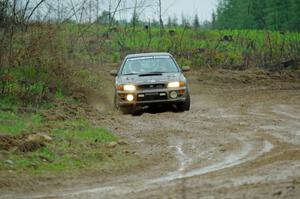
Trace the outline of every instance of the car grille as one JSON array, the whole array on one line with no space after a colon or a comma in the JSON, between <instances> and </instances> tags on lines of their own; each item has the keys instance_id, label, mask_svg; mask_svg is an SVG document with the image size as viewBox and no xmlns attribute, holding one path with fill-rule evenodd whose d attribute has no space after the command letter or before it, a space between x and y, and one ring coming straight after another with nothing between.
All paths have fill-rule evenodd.
<instances>
[{"instance_id":1,"label":"car grille","mask_svg":"<svg viewBox=\"0 0 300 199\"><path fill-rule=\"evenodd\" d=\"M156 93L151 93L139 94L137 98L137 101L149 101L164 100L168 99L167 93L164 93L163 97L161 94L163 94L158 92ZM143 97L139 97L139 95L143 95Z\"/></svg>"},{"instance_id":2,"label":"car grille","mask_svg":"<svg viewBox=\"0 0 300 199\"><path fill-rule=\"evenodd\" d=\"M145 85L141 85L137 86L137 89L140 90L145 90L158 89L162 89L167 87L166 84L149 84Z\"/></svg>"}]
</instances>

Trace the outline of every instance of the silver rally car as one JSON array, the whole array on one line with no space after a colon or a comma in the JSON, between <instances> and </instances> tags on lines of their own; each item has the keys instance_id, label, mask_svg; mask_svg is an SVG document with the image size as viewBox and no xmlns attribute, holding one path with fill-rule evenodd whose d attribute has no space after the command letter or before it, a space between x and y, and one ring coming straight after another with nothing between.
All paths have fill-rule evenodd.
<instances>
[{"instance_id":1,"label":"silver rally car","mask_svg":"<svg viewBox=\"0 0 300 199\"><path fill-rule=\"evenodd\" d=\"M124 60L119 70L113 70L110 72L112 76L115 76L115 106L123 112L128 113L132 112L138 108L156 105L174 104L179 111L188 111L190 108L190 97L188 84L183 72L189 71L190 67L187 66L180 68L171 54L167 53L147 53L143 54L138 54L128 55Z\"/></svg>"}]
</instances>

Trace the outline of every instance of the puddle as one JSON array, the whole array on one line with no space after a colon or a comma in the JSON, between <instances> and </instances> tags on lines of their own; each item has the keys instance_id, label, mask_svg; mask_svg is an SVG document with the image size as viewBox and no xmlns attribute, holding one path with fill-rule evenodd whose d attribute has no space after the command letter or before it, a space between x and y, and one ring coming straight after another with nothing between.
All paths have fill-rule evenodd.
<instances>
[{"instance_id":1,"label":"puddle","mask_svg":"<svg viewBox=\"0 0 300 199\"><path fill-rule=\"evenodd\" d=\"M279 105L275 107L274 107L272 112L276 113L276 114L288 117L292 119L300 120L299 112L297 111L298 107L293 107L289 105Z\"/></svg>"},{"instance_id":2,"label":"puddle","mask_svg":"<svg viewBox=\"0 0 300 199\"><path fill-rule=\"evenodd\" d=\"M177 154L177 158L178 158L180 164L179 171L181 171L185 170L185 169L188 164L189 163L193 160L190 158L183 152L182 147L183 146L175 146Z\"/></svg>"},{"instance_id":3,"label":"puddle","mask_svg":"<svg viewBox=\"0 0 300 199\"><path fill-rule=\"evenodd\" d=\"M185 172L183 171L176 171L171 173L166 176L159 178L151 180L149 180L147 184L160 183L166 182L179 179L184 178L201 175L219 170L235 166L248 161L253 160L265 153L269 152L272 150L273 146L270 142L266 141L264 141L264 146L262 150L255 156L251 156L248 158L246 158L250 153L253 148L252 144L248 143L245 142L242 149L236 153L231 154L224 159L223 161L204 167L198 169L194 169L190 171Z\"/></svg>"}]
</instances>

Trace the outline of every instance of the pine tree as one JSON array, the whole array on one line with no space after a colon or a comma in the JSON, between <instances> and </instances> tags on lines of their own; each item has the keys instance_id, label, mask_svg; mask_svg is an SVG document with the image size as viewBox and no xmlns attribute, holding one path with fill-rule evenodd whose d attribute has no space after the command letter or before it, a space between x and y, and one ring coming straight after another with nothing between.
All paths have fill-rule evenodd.
<instances>
[{"instance_id":1,"label":"pine tree","mask_svg":"<svg viewBox=\"0 0 300 199\"><path fill-rule=\"evenodd\" d=\"M190 23L187 17L183 14L181 16L181 20L182 26L186 27L190 27Z\"/></svg>"},{"instance_id":2,"label":"pine tree","mask_svg":"<svg viewBox=\"0 0 300 199\"><path fill-rule=\"evenodd\" d=\"M172 27L172 19L169 15L167 23L167 27L170 27L168 28Z\"/></svg>"},{"instance_id":3,"label":"pine tree","mask_svg":"<svg viewBox=\"0 0 300 199\"><path fill-rule=\"evenodd\" d=\"M178 25L178 19L176 15L174 15L174 17L172 19L172 25L173 27L177 27Z\"/></svg>"},{"instance_id":4,"label":"pine tree","mask_svg":"<svg viewBox=\"0 0 300 199\"><path fill-rule=\"evenodd\" d=\"M139 21L139 19L136 9L134 9L134 11L132 15L131 21L132 27L136 27L138 25Z\"/></svg>"},{"instance_id":5,"label":"pine tree","mask_svg":"<svg viewBox=\"0 0 300 199\"><path fill-rule=\"evenodd\" d=\"M212 16L212 23L211 21L212 28L216 28L217 26L216 22L217 16L215 12L216 11L213 11Z\"/></svg>"},{"instance_id":6,"label":"pine tree","mask_svg":"<svg viewBox=\"0 0 300 199\"><path fill-rule=\"evenodd\" d=\"M265 29L266 27L266 10L265 12L266 4L266 0L252 0L252 4L251 11L250 11L252 15L255 22L255 24L254 28L261 29Z\"/></svg>"},{"instance_id":7,"label":"pine tree","mask_svg":"<svg viewBox=\"0 0 300 199\"><path fill-rule=\"evenodd\" d=\"M196 14L193 21L193 27L197 29L200 28L200 24L199 19L197 14Z\"/></svg>"},{"instance_id":8,"label":"pine tree","mask_svg":"<svg viewBox=\"0 0 300 199\"><path fill-rule=\"evenodd\" d=\"M269 29L276 30L283 30L288 28L288 24L290 23L291 18L289 13L291 0L284 0L286 1L278 0L268 0L267 3L267 15L266 19L267 23Z\"/></svg>"}]
</instances>

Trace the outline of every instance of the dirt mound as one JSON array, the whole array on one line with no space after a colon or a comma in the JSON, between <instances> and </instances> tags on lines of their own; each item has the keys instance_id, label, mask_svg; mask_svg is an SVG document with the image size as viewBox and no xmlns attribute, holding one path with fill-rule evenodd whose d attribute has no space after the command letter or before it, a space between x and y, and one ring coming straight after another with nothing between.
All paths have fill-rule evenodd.
<instances>
[{"instance_id":1,"label":"dirt mound","mask_svg":"<svg viewBox=\"0 0 300 199\"><path fill-rule=\"evenodd\" d=\"M38 149L43 147L46 146L47 142L50 142L51 140L52 139L48 136L43 134L23 134L21 135L16 136L6 135L0 135L0 150L3 150L8 151L14 148L15 148L22 152L30 152L38 150Z\"/></svg>"},{"instance_id":2,"label":"dirt mound","mask_svg":"<svg viewBox=\"0 0 300 199\"><path fill-rule=\"evenodd\" d=\"M5 135L0 135L0 150L9 150L17 145L17 141L14 137Z\"/></svg>"},{"instance_id":3,"label":"dirt mound","mask_svg":"<svg viewBox=\"0 0 300 199\"><path fill-rule=\"evenodd\" d=\"M89 118L97 118L101 119L101 117L93 108L93 107L85 103L76 104L74 103L69 103L65 101L61 100L62 101L59 100L54 103L54 107L42 113L42 115L45 121L65 121L71 119Z\"/></svg>"},{"instance_id":4,"label":"dirt mound","mask_svg":"<svg viewBox=\"0 0 300 199\"><path fill-rule=\"evenodd\" d=\"M43 147L47 145L46 144L42 142L38 141L26 141L22 143L18 146L18 149L22 152L32 152L38 150L38 149Z\"/></svg>"}]
</instances>

